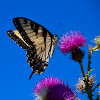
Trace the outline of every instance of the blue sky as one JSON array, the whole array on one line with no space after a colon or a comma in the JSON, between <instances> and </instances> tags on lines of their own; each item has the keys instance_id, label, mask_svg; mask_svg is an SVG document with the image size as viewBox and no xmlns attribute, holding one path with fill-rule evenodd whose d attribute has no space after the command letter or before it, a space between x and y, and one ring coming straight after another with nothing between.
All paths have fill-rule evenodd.
<instances>
[{"instance_id":1,"label":"blue sky","mask_svg":"<svg viewBox=\"0 0 100 100\"><path fill-rule=\"evenodd\" d=\"M98 0L26 0L7 0L2 0L4 1L0 1L0 47L1 45L0 54L0 81L1 79L0 86L0 100L34 100L33 93L33 89L38 81L44 77L51 76L55 76L59 78L60 79L64 80L64 82L69 84L69 86L75 88L74 86L77 82L79 77L82 77L81 72L79 64L70 59L70 55L65 56L61 53L59 49L56 48L54 52L53 56L49 61L49 65L46 69L44 73L40 75L34 74L31 80L28 80L30 75L32 71L28 64L27 63L26 55L26 51L22 50L19 46L6 35L6 31L13 29L15 29L12 19L16 17L24 17L32 20L44 26L45 27L54 34L57 34L58 36L59 37L64 34L68 31L72 30L81 31L86 38L89 45L91 45L95 46L95 45L92 40L96 37L94 36L100 35L100 1ZM97 69L92 73L96 75L96 82L99 83L100 81L100 63L99 65L100 60L99 55L100 55L100 51L92 53L92 62L91 66L93 69ZM86 70L88 62L87 60L88 54L88 47L84 47L82 48L85 52L85 56L83 60L84 68L86 72ZM77 93L77 96L83 100L88 100L86 95L81 95L81 93ZM58 24L61 23L61 25L57 31L55 32L56 28L60 25ZM95 95L98 92L96 91Z\"/></svg>"}]
</instances>

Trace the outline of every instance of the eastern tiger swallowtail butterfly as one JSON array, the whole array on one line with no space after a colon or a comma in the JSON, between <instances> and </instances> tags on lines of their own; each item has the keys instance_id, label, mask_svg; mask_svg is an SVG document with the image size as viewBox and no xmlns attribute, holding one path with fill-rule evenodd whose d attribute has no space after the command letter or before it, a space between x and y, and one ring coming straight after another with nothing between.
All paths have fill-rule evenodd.
<instances>
[{"instance_id":1,"label":"eastern tiger swallowtail butterfly","mask_svg":"<svg viewBox=\"0 0 100 100\"><path fill-rule=\"evenodd\" d=\"M49 60L49 56L51 58L53 54L54 50L58 40L57 39L57 35L53 35L44 27L37 23L30 20L26 18L20 17L16 17L18 18L14 18L13 21L14 24L16 28L17 29L13 30L7 31L7 35L13 40L22 48L25 50L27 50L26 56L27 58L27 63L31 64L30 65L30 68L34 69L33 70L33 72L31 74L29 79L31 78L34 73L39 73L37 74L43 73L45 69L48 65Z\"/></svg>"}]
</instances>

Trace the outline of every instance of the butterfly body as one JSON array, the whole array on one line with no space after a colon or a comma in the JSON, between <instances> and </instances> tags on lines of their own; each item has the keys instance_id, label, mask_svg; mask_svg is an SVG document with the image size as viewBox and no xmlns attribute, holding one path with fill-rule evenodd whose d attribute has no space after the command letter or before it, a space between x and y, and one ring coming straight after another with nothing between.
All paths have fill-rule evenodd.
<instances>
[{"instance_id":1,"label":"butterfly body","mask_svg":"<svg viewBox=\"0 0 100 100\"><path fill-rule=\"evenodd\" d=\"M30 77L31 78L34 73L39 73L37 74L43 73L45 69L48 65L49 60L49 56L51 58L53 54L54 50L58 40L57 41L57 37L56 35L52 35L48 30L39 24L28 19L21 17L16 17L18 18L14 18L13 21L14 24L16 28L17 29L13 30L7 31L7 35L13 40L22 48L25 50L27 50L26 56L27 58L27 63L29 63L31 68L33 69L33 71Z\"/></svg>"}]
</instances>

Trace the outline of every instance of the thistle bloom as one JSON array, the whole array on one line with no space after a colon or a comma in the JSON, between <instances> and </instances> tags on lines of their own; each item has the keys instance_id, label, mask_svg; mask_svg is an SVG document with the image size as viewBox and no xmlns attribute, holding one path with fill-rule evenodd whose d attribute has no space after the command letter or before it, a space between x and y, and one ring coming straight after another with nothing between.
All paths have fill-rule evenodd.
<instances>
[{"instance_id":1,"label":"thistle bloom","mask_svg":"<svg viewBox=\"0 0 100 100\"><path fill-rule=\"evenodd\" d=\"M95 41L96 45L93 49L92 47L92 51L96 51L100 50L100 36L96 36L96 38L94 38L94 43Z\"/></svg>"},{"instance_id":2,"label":"thistle bloom","mask_svg":"<svg viewBox=\"0 0 100 100\"><path fill-rule=\"evenodd\" d=\"M59 46L62 53L67 53L71 52L75 49L79 49L80 46L85 46L86 44L86 40L83 36L80 31L73 31L75 32L71 31L69 32L68 32L64 35L63 35L59 41ZM70 36L69 34L70 32Z\"/></svg>"},{"instance_id":3,"label":"thistle bloom","mask_svg":"<svg viewBox=\"0 0 100 100\"><path fill-rule=\"evenodd\" d=\"M35 95L38 97L35 99L40 100L75 100L76 95L75 94L71 89L70 87L69 89L69 86L65 84L60 80L58 78L50 77L46 77L48 78L43 78L39 83L38 85L37 83L35 90L34 88Z\"/></svg>"},{"instance_id":4,"label":"thistle bloom","mask_svg":"<svg viewBox=\"0 0 100 100\"><path fill-rule=\"evenodd\" d=\"M94 39L96 44L100 46L100 36L98 36Z\"/></svg>"}]
</instances>

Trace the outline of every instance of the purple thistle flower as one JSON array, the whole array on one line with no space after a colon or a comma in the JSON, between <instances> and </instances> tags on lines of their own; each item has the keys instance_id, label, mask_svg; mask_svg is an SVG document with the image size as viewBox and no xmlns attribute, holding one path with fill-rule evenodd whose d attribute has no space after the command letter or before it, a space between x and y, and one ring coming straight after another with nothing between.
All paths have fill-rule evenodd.
<instances>
[{"instance_id":1,"label":"purple thistle flower","mask_svg":"<svg viewBox=\"0 0 100 100\"><path fill-rule=\"evenodd\" d=\"M48 78L43 78L39 83L38 85L37 83L35 90L34 88L35 95L38 97L35 99L42 100L75 100L76 95L71 89L70 87L69 89L69 86L65 84L60 80L58 78L50 77L46 77Z\"/></svg>"},{"instance_id":2,"label":"purple thistle flower","mask_svg":"<svg viewBox=\"0 0 100 100\"><path fill-rule=\"evenodd\" d=\"M74 50L75 49L79 49L80 46L85 46L86 44L86 39L85 39L80 31L73 31L75 32L71 31L69 32L67 32L65 36L64 34L59 41L59 46L62 53L69 53L69 52ZM70 36L69 34L70 32Z\"/></svg>"}]
</instances>

